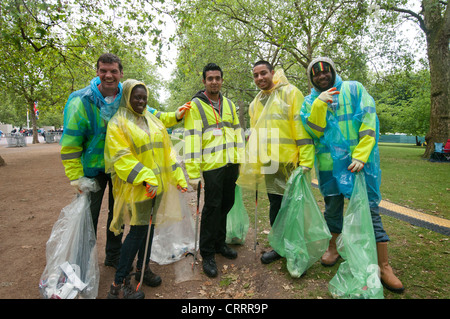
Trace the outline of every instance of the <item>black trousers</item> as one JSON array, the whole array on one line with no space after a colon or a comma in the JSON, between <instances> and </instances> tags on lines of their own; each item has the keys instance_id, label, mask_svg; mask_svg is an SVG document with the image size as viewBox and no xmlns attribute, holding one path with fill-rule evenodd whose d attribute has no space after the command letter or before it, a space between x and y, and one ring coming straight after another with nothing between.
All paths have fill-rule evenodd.
<instances>
[{"instance_id":1,"label":"black trousers","mask_svg":"<svg viewBox=\"0 0 450 319\"><path fill-rule=\"evenodd\" d=\"M204 184L204 205L201 216L200 237L199 246L201 255L204 259L213 257L216 252L225 244L226 234L226 228L227 214L234 205L236 181L239 174L239 164L229 164L221 168L203 172Z\"/></svg>"},{"instance_id":2,"label":"black trousers","mask_svg":"<svg viewBox=\"0 0 450 319\"><path fill-rule=\"evenodd\" d=\"M110 261L118 260L120 256L120 253L122 245L122 241L123 233L117 236L112 232L109 229L113 216L114 200L112 190L112 183L110 175L104 173L100 173L100 174L94 177L97 181L100 187L99 191L91 193L90 198L91 202L90 206L96 237L97 235L97 228L100 212L105 190L108 185L108 213L106 235L106 248L105 246L106 259Z\"/></svg>"},{"instance_id":3,"label":"black trousers","mask_svg":"<svg viewBox=\"0 0 450 319\"><path fill-rule=\"evenodd\" d=\"M267 193L270 205L269 214L269 218L270 224L272 227L274 223L279 211L280 210L283 197L283 195Z\"/></svg>"}]
</instances>

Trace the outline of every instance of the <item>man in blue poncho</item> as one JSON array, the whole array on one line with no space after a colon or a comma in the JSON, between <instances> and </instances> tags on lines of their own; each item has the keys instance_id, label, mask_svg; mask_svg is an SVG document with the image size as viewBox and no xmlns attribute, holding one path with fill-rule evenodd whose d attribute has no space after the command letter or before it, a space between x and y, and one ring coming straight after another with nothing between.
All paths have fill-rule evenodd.
<instances>
[{"instance_id":1,"label":"man in blue poncho","mask_svg":"<svg viewBox=\"0 0 450 319\"><path fill-rule=\"evenodd\" d=\"M336 246L336 240L342 229L343 218L344 198L350 198L353 188L355 172L364 171L372 220L377 245L378 261L380 269L381 280L385 287L395 292L402 292L404 288L401 282L394 274L388 262L387 245L389 238L383 227L379 211L379 204L381 200L380 187L381 175L378 146L379 124L374 101L361 83L354 81L343 81L336 71L335 65L331 59L322 57L312 60L308 67L307 75L313 87L310 95L306 96L301 111L301 118L308 132L314 140L316 148L316 168L318 172L319 187L325 201L325 219L332 235L328 249L322 257L320 262L325 266L332 266L337 262L339 255Z\"/></svg>"}]
</instances>

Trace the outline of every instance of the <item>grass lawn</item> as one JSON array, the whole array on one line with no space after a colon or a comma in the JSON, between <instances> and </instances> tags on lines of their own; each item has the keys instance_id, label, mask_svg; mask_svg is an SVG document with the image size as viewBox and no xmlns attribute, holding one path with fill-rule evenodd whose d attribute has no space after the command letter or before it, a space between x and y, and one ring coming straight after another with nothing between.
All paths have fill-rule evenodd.
<instances>
[{"instance_id":1,"label":"grass lawn","mask_svg":"<svg viewBox=\"0 0 450 319\"><path fill-rule=\"evenodd\" d=\"M391 266L406 288L404 294L396 294L384 289L384 299L450 299L450 258L449 237L382 214L382 221L385 229L390 238L389 249L389 258ZM380 143L380 154L382 174L381 193L384 200L442 218L450 219L450 164L431 162L421 159L424 148L412 145L400 144ZM323 267L318 261L309 268L306 275L298 279L291 278L286 266L285 258L266 266L290 279L293 294L292 298L306 299L331 298L331 294L324 288L336 273L342 260L332 267ZM269 202L266 194L260 194L258 200L258 241L261 248L270 249L267 236L271 228L269 222ZM255 193L242 189L244 205L250 220L250 229L254 229ZM324 204L323 199L318 189L313 187L312 191L320 208L324 211ZM314 290L304 288L313 286L322 287ZM173 140L174 144L179 141Z\"/></svg>"},{"instance_id":2,"label":"grass lawn","mask_svg":"<svg viewBox=\"0 0 450 319\"><path fill-rule=\"evenodd\" d=\"M381 191L383 199L410 208L442 218L450 219L450 163L431 162L421 158L424 152L424 148L406 144L401 144L381 143L379 148L382 173Z\"/></svg>"},{"instance_id":3,"label":"grass lawn","mask_svg":"<svg viewBox=\"0 0 450 319\"><path fill-rule=\"evenodd\" d=\"M390 238L389 249L390 263L396 274L407 288L403 294L396 294L384 289L384 299L450 299L450 275L449 266L450 258L449 237L444 235L428 230L388 216L382 215L383 225ZM380 144L380 150L382 177L381 191L383 199L404 206L439 217L450 219L450 164L429 162L421 158L425 148L410 145L396 144ZM315 291L306 291L302 288L305 284L304 280L322 281L327 284L338 271L339 263L332 267L328 268L322 266L317 261L308 271L307 275L299 279L291 279L295 294L294 298L331 298L329 292L322 289ZM258 200L258 242L264 249L271 249L267 239L270 228L268 216L269 208L269 202L266 194L260 194ZM255 194L243 189L244 204L250 219L250 228L254 228ZM284 259L268 266L273 268L289 276ZM323 212L324 206L323 199L318 189L313 187L314 196Z\"/></svg>"}]
</instances>

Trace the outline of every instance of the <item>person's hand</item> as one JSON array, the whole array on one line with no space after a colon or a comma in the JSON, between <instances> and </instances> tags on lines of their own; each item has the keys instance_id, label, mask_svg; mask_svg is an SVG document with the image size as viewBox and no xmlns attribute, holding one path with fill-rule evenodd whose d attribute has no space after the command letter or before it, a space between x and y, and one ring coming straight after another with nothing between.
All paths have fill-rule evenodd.
<instances>
[{"instance_id":1,"label":"person's hand","mask_svg":"<svg viewBox=\"0 0 450 319\"><path fill-rule=\"evenodd\" d=\"M71 181L70 184L76 191L76 192L81 194L82 192L80 188L79 181L80 180L73 180L75 181Z\"/></svg>"},{"instance_id":2,"label":"person's hand","mask_svg":"<svg viewBox=\"0 0 450 319\"><path fill-rule=\"evenodd\" d=\"M192 189L197 190L198 186L198 184L201 180L201 178L198 178L194 179L189 179L189 184L194 188Z\"/></svg>"},{"instance_id":3,"label":"person's hand","mask_svg":"<svg viewBox=\"0 0 450 319\"><path fill-rule=\"evenodd\" d=\"M318 97L318 99L326 103L332 103L333 95L339 94L340 92L335 90L337 89L334 87L328 90L321 93Z\"/></svg>"},{"instance_id":4,"label":"person's hand","mask_svg":"<svg viewBox=\"0 0 450 319\"><path fill-rule=\"evenodd\" d=\"M147 192L146 196L152 199L155 197L157 192L158 186L152 185L148 183L145 182L146 186L146 190Z\"/></svg>"},{"instance_id":5,"label":"person's hand","mask_svg":"<svg viewBox=\"0 0 450 319\"><path fill-rule=\"evenodd\" d=\"M184 116L186 111L190 109L191 107L190 103L192 102L190 101L179 107L175 113L177 120L180 121Z\"/></svg>"},{"instance_id":6,"label":"person's hand","mask_svg":"<svg viewBox=\"0 0 450 319\"><path fill-rule=\"evenodd\" d=\"M177 189L181 191L181 193L185 193L187 191L187 187L183 187L179 185L177 185Z\"/></svg>"},{"instance_id":7,"label":"person's hand","mask_svg":"<svg viewBox=\"0 0 450 319\"><path fill-rule=\"evenodd\" d=\"M359 172L363 169L364 165L364 163L356 159L352 159L352 163L348 166L348 171L349 169L352 173L355 172Z\"/></svg>"}]
</instances>

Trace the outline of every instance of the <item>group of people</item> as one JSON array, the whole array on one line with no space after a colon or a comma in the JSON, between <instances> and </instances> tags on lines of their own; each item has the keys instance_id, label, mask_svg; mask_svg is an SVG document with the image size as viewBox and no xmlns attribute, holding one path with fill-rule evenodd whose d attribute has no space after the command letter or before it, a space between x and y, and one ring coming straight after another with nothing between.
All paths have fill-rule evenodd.
<instances>
[{"instance_id":1,"label":"group of people","mask_svg":"<svg viewBox=\"0 0 450 319\"><path fill-rule=\"evenodd\" d=\"M64 131L61 141L61 158L71 185L79 191L77 179L84 176L95 179L102 189L91 194L91 213L96 231L103 196L107 186L109 190L106 251L105 265L115 267L116 272L108 298L144 298L144 293L131 287L130 278L133 262L137 255L135 278L139 280L143 271L144 285L155 286L161 285L161 278L150 270L149 265L151 246L145 257L145 247L151 240L153 229L150 225L152 212L158 210L162 196L171 184L184 193L190 184L196 191L198 187L204 188L204 206L201 213L199 248L204 273L211 278L218 275L215 254L220 254L230 259L237 259L237 252L225 243L227 214L234 205L236 185L258 190L264 189L270 201L270 225L274 223L281 204L285 187L291 173L300 166L305 174L316 165L320 189L325 199L325 218L332 235L328 249L320 261L324 266L333 266L340 257L336 247L336 239L342 229L344 199L351 191L351 186L342 181L341 175L365 172L377 247L381 278L386 287L397 292L403 291L403 285L393 272L388 262L386 245L389 239L383 228L378 207L380 199L379 191L378 124L374 101L360 83L341 80L333 63L329 58L319 58L312 61L306 72L313 87L310 95L304 97L300 91L289 82L281 69L276 71L268 61L258 61L252 68L255 85L260 89L249 108L251 135L246 144L234 102L222 95L221 88L224 80L222 68L212 62L203 68L203 88L175 112L159 112L147 106L148 90L144 83L131 79L121 82L123 71L121 60L115 55L108 53L100 56L97 62L97 75L87 87L71 94L64 109ZM179 165L166 129L184 120L184 158L188 181ZM261 255L261 262L266 264L282 258L276 251L272 250ZM130 230L123 241L124 224L130 225ZM256 160L249 160L258 148L264 148L263 152L256 151Z\"/></svg>"}]
</instances>

